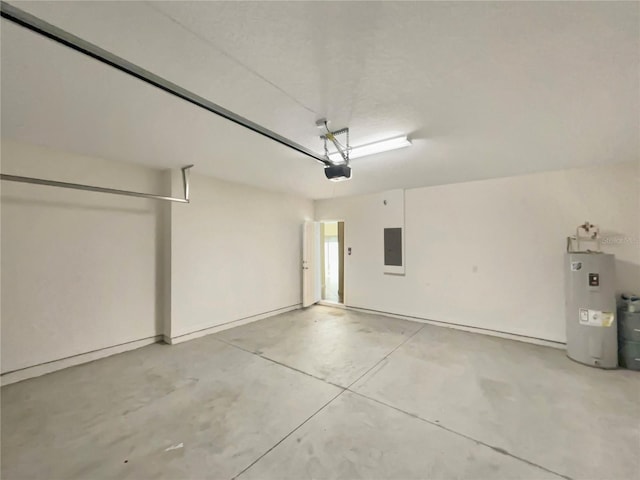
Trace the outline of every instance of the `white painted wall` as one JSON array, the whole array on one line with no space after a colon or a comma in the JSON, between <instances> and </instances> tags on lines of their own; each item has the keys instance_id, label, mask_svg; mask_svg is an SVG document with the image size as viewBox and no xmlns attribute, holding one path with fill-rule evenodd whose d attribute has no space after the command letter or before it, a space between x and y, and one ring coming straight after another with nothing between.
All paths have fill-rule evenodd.
<instances>
[{"instance_id":1,"label":"white painted wall","mask_svg":"<svg viewBox=\"0 0 640 480\"><path fill-rule=\"evenodd\" d=\"M195 175L191 179L192 204L167 204L149 200L2 181L1 202L1 341L3 384L117 352L142 345L141 339L185 340L190 333L212 328L228 328L288 307L297 307L301 300L301 223L313 217L313 201ZM180 172L173 173L52 150L8 140L2 140L2 173L13 174L145 192L184 195Z\"/></svg>"},{"instance_id":2,"label":"white painted wall","mask_svg":"<svg viewBox=\"0 0 640 480\"><path fill-rule=\"evenodd\" d=\"M145 200L47 187L2 182L1 202L2 306L2 373L161 335L174 339L212 328L223 328L275 311L298 305L301 300L301 224L314 216L312 201L196 175L192 175L192 203L167 205ZM346 245L354 250L345 260L346 300L348 305L531 336L556 341L564 341L562 258L566 236L584 219L601 225L611 238L605 249L617 255L620 290L640 290L640 183L637 164L624 164L416 189L405 191L405 276L383 275L382 229L385 219L384 194L316 201L316 220L345 220ZM83 156L2 140L2 172L149 192L183 193L180 175L175 171L171 182L158 170Z\"/></svg>"},{"instance_id":3,"label":"white painted wall","mask_svg":"<svg viewBox=\"0 0 640 480\"><path fill-rule=\"evenodd\" d=\"M301 261L302 227L304 220L313 219L313 204L311 200L235 184L195 174L191 178L191 201L190 205L174 204L171 209L171 330L167 335L174 339L195 332L239 321L244 318L301 304ZM176 173L173 178L174 194L182 190L181 177Z\"/></svg>"},{"instance_id":4,"label":"white painted wall","mask_svg":"<svg viewBox=\"0 0 640 480\"><path fill-rule=\"evenodd\" d=\"M565 342L563 278L562 259L565 249L565 240L585 219L598 224L610 238L604 250L616 254L619 289L640 292L640 189L639 166L635 163L560 171L466 183L405 190L405 221L406 275L383 275L383 242L384 194L315 201L315 220L345 219L345 245L353 249L352 255L345 258L345 292L347 305L557 341Z\"/></svg>"},{"instance_id":5,"label":"white painted wall","mask_svg":"<svg viewBox=\"0 0 640 480\"><path fill-rule=\"evenodd\" d=\"M161 333L160 270L159 204L148 200L42 186L2 182L1 201L1 289L2 373L125 343L153 337ZM133 165L96 159L19 143L3 139L1 147L3 173L149 192L161 192L161 173L156 170Z\"/></svg>"}]
</instances>

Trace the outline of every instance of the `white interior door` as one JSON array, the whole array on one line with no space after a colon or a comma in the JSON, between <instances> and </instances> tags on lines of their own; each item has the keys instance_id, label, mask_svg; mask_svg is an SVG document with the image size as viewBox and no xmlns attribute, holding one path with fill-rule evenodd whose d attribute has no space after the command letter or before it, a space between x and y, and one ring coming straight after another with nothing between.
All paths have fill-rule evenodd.
<instances>
[{"instance_id":1,"label":"white interior door","mask_svg":"<svg viewBox=\"0 0 640 480\"><path fill-rule=\"evenodd\" d=\"M320 226L319 222L313 222L309 221L304 223L303 228L302 265L303 278L302 283L303 287L302 298L303 307L307 307L319 301L321 297L321 284L319 263L320 257Z\"/></svg>"}]
</instances>

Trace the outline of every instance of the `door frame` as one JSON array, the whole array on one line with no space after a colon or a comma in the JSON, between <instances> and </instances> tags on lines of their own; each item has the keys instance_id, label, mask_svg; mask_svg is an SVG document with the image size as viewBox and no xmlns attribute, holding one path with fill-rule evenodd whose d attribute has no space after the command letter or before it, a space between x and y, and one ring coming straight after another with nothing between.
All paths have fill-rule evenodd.
<instances>
[{"instance_id":1,"label":"door frame","mask_svg":"<svg viewBox=\"0 0 640 480\"><path fill-rule=\"evenodd\" d=\"M337 222L338 224L342 223L343 227L343 240L340 252L340 245L339 243L340 258L343 276L343 289L342 302L338 303L330 302L323 299L321 294L320 304L335 306L347 306L347 273L348 267L347 256L347 221L340 219L322 219L316 221L320 223L320 224ZM324 245L321 241L321 250L324 251ZM324 273L324 266L320 270L322 275ZM324 284L325 279L321 277L322 284Z\"/></svg>"}]
</instances>

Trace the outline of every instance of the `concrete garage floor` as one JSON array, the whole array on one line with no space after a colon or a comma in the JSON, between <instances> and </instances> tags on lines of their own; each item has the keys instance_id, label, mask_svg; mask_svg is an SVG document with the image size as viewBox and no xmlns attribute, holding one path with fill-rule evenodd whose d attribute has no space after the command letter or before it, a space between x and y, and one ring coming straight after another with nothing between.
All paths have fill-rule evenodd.
<instances>
[{"instance_id":1,"label":"concrete garage floor","mask_svg":"<svg viewBox=\"0 0 640 480\"><path fill-rule=\"evenodd\" d=\"M550 479L554 478L637 479L640 471L640 374L627 371L603 371L575 364L560 350L379 316L319 306L289 313L175 346L154 345L2 388L2 479L195 478L229 479L384 478Z\"/></svg>"}]
</instances>

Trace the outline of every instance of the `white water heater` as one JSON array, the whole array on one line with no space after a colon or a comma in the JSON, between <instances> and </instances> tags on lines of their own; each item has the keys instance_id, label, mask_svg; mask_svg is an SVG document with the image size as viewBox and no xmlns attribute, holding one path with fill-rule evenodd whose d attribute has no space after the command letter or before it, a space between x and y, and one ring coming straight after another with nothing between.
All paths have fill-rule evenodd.
<instances>
[{"instance_id":1,"label":"white water heater","mask_svg":"<svg viewBox=\"0 0 640 480\"><path fill-rule=\"evenodd\" d=\"M565 256L565 276L567 355L573 360L589 365L602 368L616 368L618 364L618 352L615 293L615 255L598 252L567 252Z\"/></svg>"}]
</instances>

